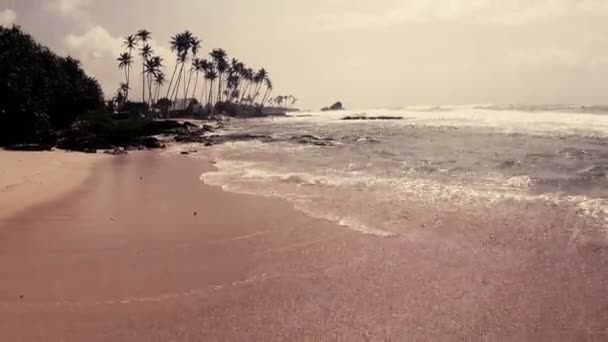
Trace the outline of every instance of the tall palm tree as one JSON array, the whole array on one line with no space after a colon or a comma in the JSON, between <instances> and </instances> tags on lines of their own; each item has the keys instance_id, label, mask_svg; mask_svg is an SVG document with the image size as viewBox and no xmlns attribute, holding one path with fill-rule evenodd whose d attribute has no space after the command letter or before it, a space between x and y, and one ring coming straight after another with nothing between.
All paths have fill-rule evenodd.
<instances>
[{"instance_id":1,"label":"tall palm tree","mask_svg":"<svg viewBox=\"0 0 608 342\"><path fill-rule=\"evenodd\" d=\"M151 37L151 32L148 31L144 29L140 29L136 34L137 39L142 43L142 48L140 51L140 56L144 57L143 56L143 51L146 46L150 47L147 43L148 41ZM144 72L145 68L145 64L146 58L142 58L142 102L145 102L145 74ZM150 54L151 52L151 47L150 49Z\"/></svg>"},{"instance_id":2,"label":"tall palm tree","mask_svg":"<svg viewBox=\"0 0 608 342\"><path fill-rule=\"evenodd\" d=\"M148 98L150 107L153 103L152 80L157 74L161 72L162 64L163 59L159 56L155 56L146 59L144 72L147 77L148 81Z\"/></svg>"},{"instance_id":3,"label":"tall palm tree","mask_svg":"<svg viewBox=\"0 0 608 342\"><path fill-rule=\"evenodd\" d=\"M165 74L161 71L160 71L154 75L154 82L156 86L154 98L153 103L157 103L160 91L160 90L165 83L166 81Z\"/></svg>"},{"instance_id":4,"label":"tall palm tree","mask_svg":"<svg viewBox=\"0 0 608 342\"><path fill-rule=\"evenodd\" d=\"M127 48L129 56L133 56L133 51L136 47L137 43L137 38L133 35L128 35L130 36L125 37L123 42L123 46ZM130 71L132 67L132 63L127 66L126 70L127 78L126 76L127 81L127 85L130 86Z\"/></svg>"},{"instance_id":5,"label":"tall palm tree","mask_svg":"<svg viewBox=\"0 0 608 342\"><path fill-rule=\"evenodd\" d=\"M120 56L116 59L119 63L119 69L124 70L125 74L125 83L128 89L129 85L129 71L133 62L133 60L131 54L127 52L124 53L120 54ZM124 96L127 100L128 96L128 91L127 91Z\"/></svg>"},{"instance_id":6,"label":"tall palm tree","mask_svg":"<svg viewBox=\"0 0 608 342\"><path fill-rule=\"evenodd\" d=\"M196 65L194 62L197 58L198 53L200 49L202 42L201 40L196 37L193 36L190 42L190 49L192 53L193 64L192 67L189 72L189 77L187 85L185 88L184 94L184 98L187 98L187 95L189 91L192 77L193 74L196 70Z\"/></svg>"},{"instance_id":7,"label":"tall palm tree","mask_svg":"<svg viewBox=\"0 0 608 342\"><path fill-rule=\"evenodd\" d=\"M262 100L261 104L262 108L266 102L267 98L271 93L273 88L273 84L270 78L268 76L264 79L265 87L266 85L266 90Z\"/></svg>"},{"instance_id":8,"label":"tall palm tree","mask_svg":"<svg viewBox=\"0 0 608 342\"><path fill-rule=\"evenodd\" d=\"M204 99L208 84L208 80L209 79L205 78L207 72L211 70L213 67L212 63L205 59L202 59L199 64L199 70L202 74L204 79L203 87L201 92L200 101L198 101L202 104L204 103L203 101ZM193 93L193 98L194 96L194 91Z\"/></svg>"},{"instance_id":9,"label":"tall palm tree","mask_svg":"<svg viewBox=\"0 0 608 342\"><path fill-rule=\"evenodd\" d=\"M210 54L211 57L215 65L215 69L217 70L218 86L218 96L217 101L219 102L221 101L222 87L222 78L223 74L227 71L228 67L228 63L226 59L228 54L222 49L214 49Z\"/></svg>"},{"instance_id":10,"label":"tall palm tree","mask_svg":"<svg viewBox=\"0 0 608 342\"><path fill-rule=\"evenodd\" d=\"M186 30L186 31L182 33L177 36L178 39L176 47L172 45L172 49L176 49L178 56L178 63L181 65L179 70L177 80L173 92L174 103L175 102L179 93L179 88L181 84L181 79L183 74L185 63L188 59L188 55L190 51L194 37L190 31Z\"/></svg>"},{"instance_id":11,"label":"tall palm tree","mask_svg":"<svg viewBox=\"0 0 608 342\"><path fill-rule=\"evenodd\" d=\"M142 94L142 102L146 102L145 96L146 82L146 65L152 55L153 51L150 45L146 44L141 47L140 52L140 56L142 59L142 85L143 89Z\"/></svg>"},{"instance_id":12,"label":"tall palm tree","mask_svg":"<svg viewBox=\"0 0 608 342\"><path fill-rule=\"evenodd\" d=\"M243 78L246 80L246 84L244 90L242 91L241 98L239 102L243 102L248 95L250 91L253 84L254 76L255 76L254 71L252 68L244 68L242 74L243 74Z\"/></svg>"},{"instance_id":13,"label":"tall palm tree","mask_svg":"<svg viewBox=\"0 0 608 342\"><path fill-rule=\"evenodd\" d=\"M209 81L210 84L209 88L207 105L212 105L213 89L214 82L218 77L218 75L214 67L209 68L205 73L205 79Z\"/></svg>"},{"instance_id":14,"label":"tall palm tree","mask_svg":"<svg viewBox=\"0 0 608 342\"><path fill-rule=\"evenodd\" d=\"M257 85L252 99L254 103L259 94L259 92L263 84L263 83L268 76L268 75L267 71L263 68L256 73L256 74L254 78L254 83Z\"/></svg>"}]
</instances>

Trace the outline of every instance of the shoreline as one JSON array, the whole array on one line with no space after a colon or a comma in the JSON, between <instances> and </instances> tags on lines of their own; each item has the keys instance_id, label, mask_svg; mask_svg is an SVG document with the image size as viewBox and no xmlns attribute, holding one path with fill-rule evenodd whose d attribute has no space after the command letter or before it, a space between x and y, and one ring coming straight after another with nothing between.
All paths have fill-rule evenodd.
<instances>
[{"instance_id":1,"label":"shoreline","mask_svg":"<svg viewBox=\"0 0 608 342\"><path fill-rule=\"evenodd\" d=\"M39 204L10 217L11 230L0 230L0 279L11 279L0 283L0 329L8 340L68 340L161 341L173 339L242 340L325 340L329 339L370 340L514 339L525 340L584 339L605 336L607 320L606 301L597 298L608 298L605 247L572 244L560 234L518 236L519 230L499 221L479 222L458 211L439 218L442 224L431 229L415 228L393 239L378 239L299 212L284 200L232 193L200 182L200 175L214 168L210 159L163 155L154 151L107 159L95 166L88 180L79 185L78 190ZM416 215L425 219L432 213L421 211ZM542 217L529 222L537 225Z\"/></svg>"}]
</instances>

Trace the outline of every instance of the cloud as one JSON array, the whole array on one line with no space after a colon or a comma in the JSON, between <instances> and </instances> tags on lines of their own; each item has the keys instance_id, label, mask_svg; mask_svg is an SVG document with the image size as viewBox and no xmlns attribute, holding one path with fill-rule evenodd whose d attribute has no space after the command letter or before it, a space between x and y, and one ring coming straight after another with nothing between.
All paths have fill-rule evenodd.
<instances>
[{"instance_id":1,"label":"cloud","mask_svg":"<svg viewBox=\"0 0 608 342\"><path fill-rule=\"evenodd\" d=\"M92 0L52 0L47 3L47 8L53 11L59 12L64 15L77 15L81 13L91 4Z\"/></svg>"},{"instance_id":2,"label":"cloud","mask_svg":"<svg viewBox=\"0 0 608 342\"><path fill-rule=\"evenodd\" d=\"M16 22L17 16L16 12L15 11L10 9L3 10L5 11L0 12L0 26L10 26Z\"/></svg>"},{"instance_id":3,"label":"cloud","mask_svg":"<svg viewBox=\"0 0 608 342\"><path fill-rule=\"evenodd\" d=\"M419 23L457 21L497 25L519 25L544 20L584 13L593 14L608 14L608 1L599 0L449 0L400 0L377 11L351 10L321 14L313 23L315 29L323 31L330 30L375 29L389 27L405 23Z\"/></svg>"},{"instance_id":4,"label":"cloud","mask_svg":"<svg viewBox=\"0 0 608 342\"><path fill-rule=\"evenodd\" d=\"M63 44L66 52L70 55L80 60L84 69L90 74L98 79L104 90L105 96L110 96L117 89L120 82L124 82L123 76L123 72L118 69L116 59L120 53L125 52L122 37L114 36L102 26L97 25L80 34L70 34L65 37ZM168 73L175 65L175 58L169 48L164 46L159 45L156 41L152 40L148 43L153 47L154 53L164 59L165 73ZM137 55L137 51L133 51L134 59L131 88L132 94L141 94L141 82L139 82L141 73L141 61Z\"/></svg>"},{"instance_id":5,"label":"cloud","mask_svg":"<svg viewBox=\"0 0 608 342\"><path fill-rule=\"evenodd\" d=\"M117 56L121 51L122 40L120 38L114 37L104 28L100 26L95 26L83 34L82 35L70 34L66 37L64 43L69 53L73 54L84 62L108 58Z\"/></svg>"}]
</instances>

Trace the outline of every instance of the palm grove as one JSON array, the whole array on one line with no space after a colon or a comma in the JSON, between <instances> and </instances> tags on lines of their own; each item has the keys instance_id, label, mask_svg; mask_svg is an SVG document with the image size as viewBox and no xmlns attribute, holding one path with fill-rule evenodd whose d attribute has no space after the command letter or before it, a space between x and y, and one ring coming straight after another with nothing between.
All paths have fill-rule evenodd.
<instances>
[{"instance_id":1,"label":"palm grove","mask_svg":"<svg viewBox=\"0 0 608 342\"><path fill-rule=\"evenodd\" d=\"M118 66L124 73L124 80L113 99L115 105L119 108L130 102L132 85L137 79L142 85L141 101L150 109L166 110L173 104L177 104L179 99L183 99L182 103L194 99L208 108L212 108L221 103L228 103L246 106L256 106L261 107L274 104L286 108L298 101L292 95L272 97L273 84L265 68L256 70L235 58L229 59L227 53L222 49L213 49L206 58L200 54L202 43L192 32L187 31L174 35L170 40L171 51L175 54L176 62L170 76L165 73L163 60L160 56L156 56L150 42L152 33L143 29L124 39L125 52L117 58ZM139 77L134 77L137 69L141 70Z\"/></svg>"}]
</instances>

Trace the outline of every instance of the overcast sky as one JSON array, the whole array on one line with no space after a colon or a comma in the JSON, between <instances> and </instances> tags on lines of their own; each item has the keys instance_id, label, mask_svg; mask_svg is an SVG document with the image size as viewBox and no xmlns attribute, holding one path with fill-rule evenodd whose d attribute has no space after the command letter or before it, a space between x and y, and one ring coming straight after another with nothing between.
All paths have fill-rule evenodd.
<instances>
[{"instance_id":1,"label":"overcast sky","mask_svg":"<svg viewBox=\"0 0 608 342\"><path fill-rule=\"evenodd\" d=\"M122 37L144 27L153 33L153 46L168 62L175 60L166 46L171 35L189 28L202 39L205 52L218 47L254 67L267 67L275 86L275 94L293 94L300 99L301 107L313 109L340 99L350 108L378 107L429 104L529 104L566 103L593 104L608 103L608 0L254 0L0 0L0 24L16 23L57 52L74 56L100 81L107 95L114 93L124 74L117 69L115 59L121 51ZM139 94L136 85L132 94Z\"/></svg>"}]
</instances>

